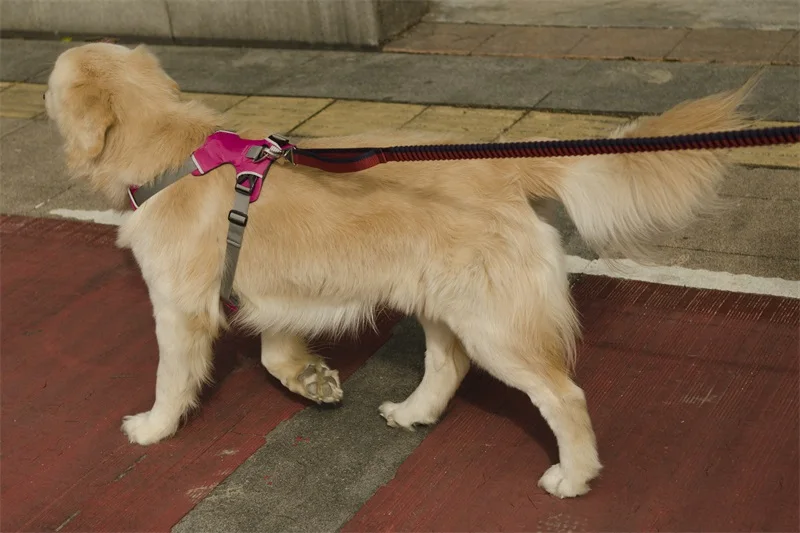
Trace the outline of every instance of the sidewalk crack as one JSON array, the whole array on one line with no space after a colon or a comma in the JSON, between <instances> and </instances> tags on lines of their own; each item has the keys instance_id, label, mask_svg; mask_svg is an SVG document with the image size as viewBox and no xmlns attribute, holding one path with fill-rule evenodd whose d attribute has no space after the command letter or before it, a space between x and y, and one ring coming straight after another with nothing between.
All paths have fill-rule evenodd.
<instances>
[{"instance_id":1,"label":"sidewalk crack","mask_svg":"<svg viewBox=\"0 0 800 533\"><path fill-rule=\"evenodd\" d=\"M163 0L164 5L167 17L170 39L172 43L175 43L175 36L173 26L172 18L169 6L168 0Z\"/></svg>"}]
</instances>

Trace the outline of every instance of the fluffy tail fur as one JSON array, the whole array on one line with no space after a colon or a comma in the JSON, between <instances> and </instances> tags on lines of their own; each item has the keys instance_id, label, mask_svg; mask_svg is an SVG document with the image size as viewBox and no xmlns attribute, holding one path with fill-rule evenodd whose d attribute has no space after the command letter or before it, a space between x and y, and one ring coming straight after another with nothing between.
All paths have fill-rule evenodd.
<instances>
[{"instance_id":1,"label":"fluffy tail fur","mask_svg":"<svg viewBox=\"0 0 800 533\"><path fill-rule=\"evenodd\" d=\"M725 154L720 151L693 150L587 157L566 161L565 173L553 187L585 241L602 256L643 259L645 251L655 238L684 227L717 204L716 187L725 175L726 167ZM611 137L661 136L742 129L748 122L737 109L758 81L755 77L740 89L680 104L659 116L642 118L619 129Z\"/></svg>"}]
</instances>

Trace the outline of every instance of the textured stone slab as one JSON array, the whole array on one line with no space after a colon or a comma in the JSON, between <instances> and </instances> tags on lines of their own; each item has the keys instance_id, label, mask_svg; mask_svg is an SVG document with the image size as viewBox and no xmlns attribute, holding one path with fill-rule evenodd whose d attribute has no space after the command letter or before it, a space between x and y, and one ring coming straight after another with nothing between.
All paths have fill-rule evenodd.
<instances>
[{"instance_id":1,"label":"textured stone slab","mask_svg":"<svg viewBox=\"0 0 800 533\"><path fill-rule=\"evenodd\" d=\"M688 34L669 54L666 58L681 61L702 61L732 63L770 63L797 33L793 31L760 31L741 29L716 28L714 29L697 29Z\"/></svg>"},{"instance_id":2,"label":"textured stone slab","mask_svg":"<svg viewBox=\"0 0 800 533\"><path fill-rule=\"evenodd\" d=\"M388 52L431 53L466 55L472 52L493 35L504 29L502 26L492 25L443 24L420 23L397 39L384 46L383 50Z\"/></svg>"},{"instance_id":3,"label":"textured stone slab","mask_svg":"<svg viewBox=\"0 0 800 533\"><path fill-rule=\"evenodd\" d=\"M588 111L651 113L659 113L685 100L704 96L725 90L735 89L744 84L756 71L755 67L737 66L721 66L712 69L705 65L691 64L616 61L590 62L568 84L559 84L536 108Z\"/></svg>"}]
</instances>

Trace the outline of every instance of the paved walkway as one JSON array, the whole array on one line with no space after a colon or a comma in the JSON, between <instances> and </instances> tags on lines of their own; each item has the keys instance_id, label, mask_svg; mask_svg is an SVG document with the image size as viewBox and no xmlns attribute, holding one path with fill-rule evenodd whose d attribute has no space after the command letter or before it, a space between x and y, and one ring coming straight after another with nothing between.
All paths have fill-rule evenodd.
<instances>
[{"instance_id":1,"label":"paved walkway","mask_svg":"<svg viewBox=\"0 0 800 533\"><path fill-rule=\"evenodd\" d=\"M384 46L384 51L482 56L527 57L603 60L629 59L643 61L696 62L708 63L798 65L800 47L797 30L760 31L747 29L635 28L594 28L551 26L515 26L488 24L424 23L415 26L405 33Z\"/></svg>"},{"instance_id":2,"label":"paved walkway","mask_svg":"<svg viewBox=\"0 0 800 533\"><path fill-rule=\"evenodd\" d=\"M113 247L113 227L14 216L0 219L4 309L2 321L2 531L167 531L250 531L531 531L666 530L789 531L797 524L798 340L800 300L678 287L591 276L577 278L573 290L586 329L577 372L587 395L606 469L588 497L560 502L537 489L535 481L557 455L553 436L525 395L473 370L440 425L413 433L388 428L376 412L380 401L405 398L421 378L422 333L414 321L402 321L389 336L395 317L386 317L378 333L322 350L343 373L346 400L338 409L320 409L288 393L260 367L257 339L229 337L217 347L215 386L204 395L203 407L172 440L146 448L129 445L118 430L121 416L150 406L157 362L157 347L145 286L127 254Z\"/></svg>"},{"instance_id":3,"label":"paved walkway","mask_svg":"<svg viewBox=\"0 0 800 533\"><path fill-rule=\"evenodd\" d=\"M660 266L610 270L589 253L560 209L555 222L564 237L585 332L577 378L586 391L607 470L586 499L561 502L544 495L534 483L556 453L552 435L526 397L472 371L442 423L410 434L386 428L376 411L381 400L404 398L419 382L424 341L415 322L388 315L379 332L345 343L320 342L345 377L346 402L338 409L320 409L288 394L259 367L256 339L231 337L217 348L217 385L208 391L201 410L173 440L148 448L130 447L118 432L121 415L145 409L152 398L157 352L146 292L130 257L113 247L113 227L121 218L80 186L66 181L55 130L43 117L41 93L54 57L72 43L3 40L0 44L0 181L0 234L3 308L2 321L2 530L119 531L322 531L743 530L782 531L797 527L797 478L798 384L800 153L797 146L734 151L739 164L723 190L732 207L720 217L699 223L661 245ZM541 135L562 138L602 135L629 117L660 112L681 100L739 86L762 66L768 71L750 106L763 124L800 122L796 93L798 74L795 31L746 31L748 46L700 57L670 57L692 34L697 42L714 37L700 29L680 30L680 39L639 58L620 33L570 28L581 38L571 45L561 29L499 28L494 25L453 25L430 20L375 53L217 48L153 47L187 94L226 112L231 128L255 122L296 136L359 132L375 126L459 131L476 141ZM524 44L536 37L554 45L545 54Z\"/></svg>"},{"instance_id":4,"label":"paved walkway","mask_svg":"<svg viewBox=\"0 0 800 533\"><path fill-rule=\"evenodd\" d=\"M536 26L663 28L721 28L771 30L782 29L800 29L797 0L666 0L431 0L431 12L425 17L426 21L465 23L482 23Z\"/></svg>"}]
</instances>

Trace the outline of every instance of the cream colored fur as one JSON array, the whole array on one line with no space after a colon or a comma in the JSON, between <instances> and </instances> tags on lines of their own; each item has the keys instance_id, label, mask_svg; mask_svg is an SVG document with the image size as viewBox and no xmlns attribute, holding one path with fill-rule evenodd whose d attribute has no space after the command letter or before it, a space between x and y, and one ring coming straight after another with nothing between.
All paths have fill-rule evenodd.
<instances>
[{"instance_id":1,"label":"cream colored fur","mask_svg":"<svg viewBox=\"0 0 800 533\"><path fill-rule=\"evenodd\" d=\"M600 251L631 252L667 231L684 225L712 202L725 167L719 153L697 151L619 156L389 164L351 175L337 175L285 164L272 167L259 201L252 205L234 287L243 304L236 325L262 334L262 364L289 389L321 403L342 398L338 375L307 349L304 338L319 333L341 333L371 323L375 309L384 305L419 317L427 339L425 375L417 390L402 403L384 403L379 410L390 425L407 428L439 419L473 361L507 384L527 393L557 436L561 461L544 473L539 485L559 498L584 494L601 467L583 392L571 379L578 328L558 233L530 208L529 199L552 198L563 201L584 238ZM197 399L199 387L209 376L212 342L228 325L221 310L219 294L229 208L233 201L234 169L226 166L201 177L187 177L153 197L127 219L119 231L118 244L132 250L148 286L153 306L160 354L154 407L149 411L125 419L123 429L132 442L147 445L171 436ZM180 165L223 120L218 114L198 103L183 100L177 86L146 48L91 43L64 52L56 62L46 95L46 109L61 131L70 173L104 194L113 208L126 209L128 186L147 183L166 169ZM736 109L747 89L706 98L630 125L617 135L686 133L742 127ZM302 146L335 147L427 143L455 140L436 135L393 131L358 136L301 141ZM244 136L259 137L271 132L247 131Z\"/></svg>"}]
</instances>

